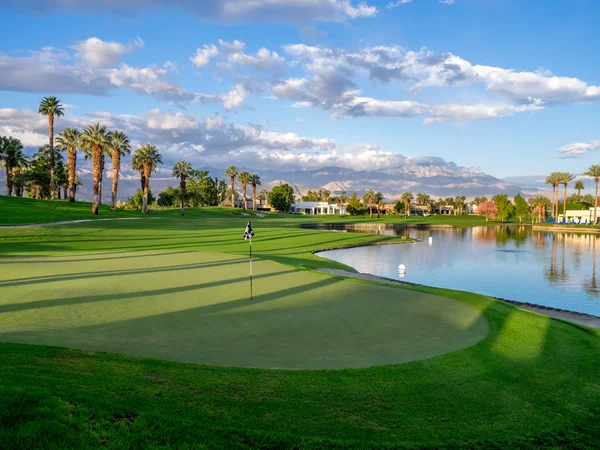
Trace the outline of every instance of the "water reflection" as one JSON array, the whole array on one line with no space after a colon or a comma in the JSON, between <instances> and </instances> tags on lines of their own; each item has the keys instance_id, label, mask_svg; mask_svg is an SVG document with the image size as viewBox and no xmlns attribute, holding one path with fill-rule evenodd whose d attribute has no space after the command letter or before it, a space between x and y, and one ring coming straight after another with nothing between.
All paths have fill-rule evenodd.
<instances>
[{"instance_id":1,"label":"water reflection","mask_svg":"<svg viewBox=\"0 0 600 450\"><path fill-rule=\"evenodd\" d=\"M424 242L413 244L365 247L324 252L319 255L347 264L362 272L394 278L398 277L397 268L400 263L408 266L404 280L434 286L465 290L532 303L600 315L600 291L596 274L597 256L596 247L600 235L593 235L534 231L528 226L506 226L451 229L417 230L413 229L395 230L377 230L382 234L390 234L418 238Z\"/></svg>"}]
</instances>

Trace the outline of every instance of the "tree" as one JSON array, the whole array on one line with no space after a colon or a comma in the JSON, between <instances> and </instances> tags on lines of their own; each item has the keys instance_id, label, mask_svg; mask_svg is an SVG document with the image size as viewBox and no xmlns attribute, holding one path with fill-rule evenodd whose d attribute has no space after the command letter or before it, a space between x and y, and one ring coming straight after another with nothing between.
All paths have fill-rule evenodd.
<instances>
[{"instance_id":1,"label":"tree","mask_svg":"<svg viewBox=\"0 0 600 450\"><path fill-rule=\"evenodd\" d=\"M558 212L558 187L561 182L561 172L551 172L546 178L544 183L549 184L553 187L552 210L553 216L557 218Z\"/></svg>"},{"instance_id":2,"label":"tree","mask_svg":"<svg viewBox=\"0 0 600 450\"><path fill-rule=\"evenodd\" d=\"M325 190L320 191L320 201L327 202L329 202L329 199L331 195L331 193L330 191L325 189Z\"/></svg>"},{"instance_id":3,"label":"tree","mask_svg":"<svg viewBox=\"0 0 600 450\"><path fill-rule=\"evenodd\" d=\"M244 209L248 208L247 207L247 197L246 193L247 187L251 182L251 174L247 171L244 170L239 173L238 179L241 184L242 188L243 208Z\"/></svg>"},{"instance_id":4,"label":"tree","mask_svg":"<svg viewBox=\"0 0 600 450\"><path fill-rule=\"evenodd\" d=\"M356 192L354 192L348 202L347 207L347 211L349 214L353 216L361 214L364 210L364 206L363 205L358 198Z\"/></svg>"},{"instance_id":5,"label":"tree","mask_svg":"<svg viewBox=\"0 0 600 450\"><path fill-rule=\"evenodd\" d=\"M155 146L153 146L147 143L136 151L134 157L136 161L136 165L141 166L143 173L144 184L143 193L143 199L142 214L148 214L148 201L149 181L152 173L156 171L158 164L162 164L162 157L158 152Z\"/></svg>"},{"instance_id":6,"label":"tree","mask_svg":"<svg viewBox=\"0 0 600 450\"><path fill-rule=\"evenodd\" d=\"M80 146L86 155L92 159L93 173L93 189L92 214L98 215L99 205L99 185L101 181L102 163L102 154L107 143L106 127L96 123L85 128L80 135Z\"/></svg>"},{"instance_id":7,"label":"tree","mask_svg":"<svg viewBox=\"0 0 600 450\"><path fill-rule=\"evenodd\" d=\"M346 203L347 199L348 200L347 196L347 192L344 190L343 189L338 197L340 203Z\"/></svg>"},{"instance_id":8,"label":"tree","mask_svg":"<svg viewBox=\"0 0 600 450\"><path fill-rule=\"evenodd\" d=\"M600 179L600 165L591 165L584 173L585 176L593 177L595 182L595 186L594 209L593 223L595 224L597 220L598 196L598 186Z\"/></svg>"},{"instance_id":9,"label":"tree","mask_svg":"<svg viewBox=\"0 0 600 450\"><path fill-rule=\"evenodd\" d=\"M375 201L377 205L377 217L380 218L380 215L382 206L384 199L385 198L383 193L379 192L376 192L374 198Z\"/></svg>"},{"instance_id":10,"label":"tree","mask_svg":"<svg viewBox=\"0 0 600 450\"><path fill-rule=\"evenodd\" d=\"M510 201L507 194L498 194L493 197L492 200L496 205L498 209L497 213L497 217L503 222L511 217L514 213L514 205Z\"/></svg>"},{"instance_id":11,"label":"tree","mask_svg":"<svg viewBox=\"0 0 600 450\"><path fill-rule=\"evenodd\" d=\"M487 197L483 196L481 197L475 197L473 201L474 204L478 206L480 204L488 201Z\"/></svg>"},{"instance_id":12,"label":"tree","mask_svg":"<svg viewBox=\"0 0 600 450\"><path fill-rule=\"evenodd\" d=\"M420 205L424 206L428 205L429 201L430 201L430 197L428 194L418 193L416 197L417 204Z\"/></svg>"},{"instance_id":13,"label":"tree","mask_svg":"<svg viewBox=\"0 0 600 450\"><path fill-rule=\"evenodd\" d=\"M23 146L20 140L10 137L0 136L0 167L4 166L6 173L6 178L5 182L6 192L8 196L12 195L14 181L13 180L13 173L16 168L26 167L29 163L28 159L23 152Z\"/></svg>"},{"instance_id":14,"label":"tree","mask_svg":"<svg viewBox=\"0 0 600 450\"><path fill-rule=\"evenodd\" d=\"M175 188L171 186L167 186L167 188L161 192L159 194L157 201L158 206L163 207L176 207L181 197L181 188Z\"/></svg>"},{"instance_id":15,"label":"tree","mask_svg":"<svg viewBox=\"0 0 600 450\"><path fill-rule=\"evenodd\" d=\"M567 172L563 172L562 174L561 172L560 182L564 187L563 204L564 202L563 209L563 217L566 222L567 199L567 187L570 182L575 179L575 176Z\"/></svg>"},{"instance_id":16,"label":"tree","mask_svg":"<svg viewBox=\"0 0 600 450\"><path fill-rule=\"evenodd\" d=\"M249 180L251 185L252 193L252 207L255 212L256 210L257 186L262 184L260 176L255 173L251 174Z\"/></svg>"},{"instance_id":17,"label":"tree","mask_svg":"<svg viewBox=\"0 0 600 450\"><path fill-rule=\"evenodd\" d=\"M142 189L138 189L135 193L133 197L129 199L125 202L125 209L134 209L138 210L143 208L144 202L144 193ZM155 199L150 189L148 189L147 194L147 200L148 204L152 204L155 200Z\"/></svg>"},{"instance_id":18,"label":"tree","mask_svg":"<svg viewBox=\"0 0 600 450\"><path fill-rule=\"evenodd\" d=\"M372 205L375 197L375 193L373 190L369 190L364 194L363 198L363 202L366 206L367 203L369 206L369 216L371 219L372 215Z\"/></svg>"},{"instance_id":19,"label":"tree","mask_svg":"<svg viewBox=\"0 0 600 450\"><path fill-rule=\"evenodd\" d=\"M585 187L582 180L577 180L574 187L577 191L577 195L580 200L581 198L581 190L585 190Z\"/></svg>"},{"instance_id":20,"label":"tree","mask_svg":"<svg viewBox=\"0 0 600 450\"><path fill-rule=\"evenodd\" d=\"M268 191L266 189L262 189L258 192L257 197L258 201L259 200L261 206L262 206L264 201L267 199L268 195Z\"/></svg>"},{"instance_id":21,"label":"tree","mask_svg":"<svg viewBox=\"0 0 600 450\"><path fill-rule=\"evenodd\" d=\"M233 209L235 206L235 179L238 174L238 169L234 166L230 166L226 169L225 173L225 177L229 177L230 181L231 199L231 205Z\"/></svg>"},{"instance_id":22,"label":"tree","mask_svg":"<svg viewBox=\"0 0 600 450\"><path fill-rule=\"evenodd\" d=\"M66 128L57 136L56 141L60 149L67 152L68 164L69 202L75 202L75 181L77 161L77 148L79 147L80 135L79 129L71 128Z\"/></svg>"},{"instance_id":23,"label":"tree","mask_svg":"<svg viewBox=\"0 0 600 450\"><path fill-rule=\"evenodd\" d=\"M186 195L186 181L193 169L191 163L184 161L180 161L175 164L173 168L172 175L180 180L180 185L181 215L184 216L184 210Z\"/></svg>"},{"instance_id":24,"label":"tree","mask_svg":"<svg viewBox=\"0 0 600 450\"><path fill-rule=\"evenodd\" d=\"M275 186L268 195L268 200L269 204L279 211L284 212L289 211L294 201L295 196L292 187L287 184L284 184L279 186Z\"/></svg>"},{"instance_id":25,"label":"tree","mask_svg":"<svg viewBox=\"0 0 600 450\"><path fill-rule=\"evenodd\" d=\"M38 148L32 159L26 174L26 178L24 181L28 197L39 199L47 199L51 197L50 186L50 146L47 144ZM63 159L61 153L55 153L55 164L58 168L62 163Z\"/></svg>"},{"instance_id":26,"label":"tree","mask_svg":"<svg viewBox=\"0 0 600 450\"><path fill-rule=\"evenodd\" d=\"M498 213L498 208L495 201L487 201L482 202L478 205L477 212L480 215L485 217L487 223L491 219L495 219Z\"/></svg>"},{"instance_id":27,"label":"tree","mask_svg":"<svg viewBox=\"0 0 600 450\"><path fill-rule=\"evenodd\" d=\"M534 213L538 215L538 222L541 222L542 218L545 218L547 213L548 208L551 206L551 202L548 198L544 196L539 195L535 197L528 200L528 202Z\"/></svg>"},{"instance_id":28,"label":"tree","mask_svg":"<svg viewBox=\"0 0 600 450\"><path fill-rule=\"evenodd\" d=\"M521 195L520 193L514 197L515 211L516 215L519 219L521 223L524 218L527 218L529 211L529 206L525 200Z\"/></svg>"},{"instance_id":29,"label":"tree","mask_svg":"<svg viewBox=\"0 0 600 450\"><path fill-rule=\"evenodd\" d=\"M116 210L116 202L121 158L131 153L131 148L129 140L126 134L118 129L108 133L108 141L107 145L111 152L111 154L113 173L112 193L111 202L111 210Z\"/></svg>"},{"instance_id":30,"label":"tree","mask_svg":"<svg viewBox=\"0 0 600 450\"><path fill-rule=\"evenodd\" d=\"M64 111L63 106L58 99L52 96L44 97L40 103L39 108L39 113L45 116L48 116L48 128L50 152L50 189L51 199L54 199L54 186L55 188L54 173L55 160L54 149L54 123L55 117L59 117L64 115Z\"/></svg>"},{"instance_id":31,"label":"tree","mask_svg":"<svg viewBox=\"0 0 600 450\"><path fill-rule=\"evenodd\" d=\"M410 212L410 206L414 198L412 193L408 192L406 192L401 196L401 200L404 204L404 208L406 217L410 217L411 213Z\"/></svg>"}]
</instances>

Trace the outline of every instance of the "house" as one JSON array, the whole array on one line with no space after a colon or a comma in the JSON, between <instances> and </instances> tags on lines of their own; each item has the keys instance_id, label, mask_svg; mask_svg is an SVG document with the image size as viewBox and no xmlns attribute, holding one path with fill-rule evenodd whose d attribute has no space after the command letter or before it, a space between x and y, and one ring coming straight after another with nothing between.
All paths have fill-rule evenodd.
<instances>
[{"instance_id":1,"label":"house","mask_svg":"<svg viewBox=\"0 0 600 450\"><path fill-rule=\"evenodd\" d=\"M344 215L347 214L346 205L342 204L330 204L326 202L296 202L290 207L290 212L296 214L310 214L323 215L340 214Z\"/></svg>"},{"instance_id":2,"label":"house","mask_svg":"<svg viewBox=\"0 0 600 450\"><path fill-rule=\"evenodd\" d=\"M589 224L593 223L594 213L594 207L584 210L566 210L566 222L584 223L587 221L588 225ZM558 223L563 222L565 216L563 214L559 214L558 219ZM597 211L596 216L598 219L600 216L600 206Z\"/></svg>"}]
</instances>

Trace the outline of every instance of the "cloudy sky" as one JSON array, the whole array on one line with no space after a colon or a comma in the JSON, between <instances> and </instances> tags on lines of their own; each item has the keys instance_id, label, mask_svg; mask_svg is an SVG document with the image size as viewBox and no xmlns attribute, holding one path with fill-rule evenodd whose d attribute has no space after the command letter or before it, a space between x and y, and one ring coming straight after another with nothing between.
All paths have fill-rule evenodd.
<instances>
[{"instance_id":1,"label":"cloudy sky","mask_svg":"<svg viewBox=\"0 0 600 450\"><path fill-rule=\"evenodd\" d=\"M57 120L57 130L67 126L82 126L98 121L127 132L136 145L147 141L158 146L168 164L180 159L191 160L197 167L230 165L292 169L332 165L353 168L391 168L410 158L436 157L501 177L544 173L557 169L579 173L591 164L600 162L600 131L600 70L595 43L600 42L600 5L593 1L449 0L171 0L0 0L3 25L0 30L0 134L18 136L27 147L46 143L47 121L36 113L39 100L44 95L56 95L66 106L66 116Z\"/></svg>"}]
</instances>

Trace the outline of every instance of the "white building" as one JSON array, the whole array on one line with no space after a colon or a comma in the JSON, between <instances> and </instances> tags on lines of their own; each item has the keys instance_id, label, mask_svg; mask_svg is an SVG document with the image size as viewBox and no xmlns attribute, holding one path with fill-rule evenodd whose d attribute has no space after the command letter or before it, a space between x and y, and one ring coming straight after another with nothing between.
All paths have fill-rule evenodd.
<instances>
[{"instance_id":1,"label":"white building","mask_svg":"<svg viewBox=\"0 0 600 450\"><path fill-rule=\"evenodd\" d=\"M593 222L594 212L594 208L590 208L587 210L566 210L566 221L569 222L582 223L586 223L590 224ZM563 222L564 216L563 214L559 214L558 219L558 223ZM600 206L595 216L600 219Z\"/></svg>"},{"instance_id":2,"label":"white building","mask_svg":"<svg viewBox=\"0 0 600 450\"><path fill-rule=\"evenodd\" d=\"M311 214L324 215L339 214L343 215L347 214L346 205L340 204L330 204L326 202L295 202L291 207L290 212L297 214Z\"/></svg>"}]
</instances>

